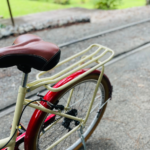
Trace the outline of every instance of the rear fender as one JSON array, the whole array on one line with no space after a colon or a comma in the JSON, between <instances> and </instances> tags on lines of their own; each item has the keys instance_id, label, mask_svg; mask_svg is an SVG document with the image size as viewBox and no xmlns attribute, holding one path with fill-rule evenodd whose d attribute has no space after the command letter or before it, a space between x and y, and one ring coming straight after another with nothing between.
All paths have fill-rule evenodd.
<instances>
[{"instance_id":1,"label":"rear fender","mask_svg":"<svg viewBox=\"0 0 150 150\"><path fill-rule=\"evenodd\" d=\"M80 70L76 72L68 77L67 77L64 79L60 81L52 87L55 88L57 88L67 83L75 78L80 75L87 71L89 69L84 69ZM52 102L54 95L58 94L60 92L53 92L49 91L44 97L44 99L50 102ZM107 82L109 89L109 98L111 98L112 94L112 86L110 82L108 77L104 74L103 77ZM98 70L95 70L91 73L99 74L102 72ZM44 105L44 102L40 102L43 103Z\"/></svg>"}]
</instances>

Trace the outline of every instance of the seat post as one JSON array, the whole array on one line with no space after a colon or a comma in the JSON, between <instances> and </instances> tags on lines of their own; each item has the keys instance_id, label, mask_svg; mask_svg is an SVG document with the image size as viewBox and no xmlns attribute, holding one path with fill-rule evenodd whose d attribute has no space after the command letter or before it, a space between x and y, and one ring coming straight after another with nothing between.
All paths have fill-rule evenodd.
<instances>
[{"instance_id":1,"label":"seat post","mask_svg":"<svg viewBox=\"0 0 150 150\"><path fill-rule=\"evenodd\" d=\"M26 93L26 88L28 77L28 73L23 73L22 82L21 86L19 87L18 96L17 98L15 111L12 125L10 137L13 137L11 136L15 133L16 129L17 127L17 129L19 128L18 125L20 117L22 110L24 103L23 105ZM12 146L7 149L9 150L14 150L15 146L15 142L14 142L10 145ZM12 139L12 141L16 141L17 133L16 131L16 133Z\"/></svg>"},{"instance_id":2,"label":"seat post","mask_svg":"<svg viewBox=\"0 0 150 150\"><path fill-rule=\"evenodd\" d=\"M28 77L28 73L23 73L22 82L22 87L24 87L25 88L27 83Z\"/></svg>"}]
</instances>

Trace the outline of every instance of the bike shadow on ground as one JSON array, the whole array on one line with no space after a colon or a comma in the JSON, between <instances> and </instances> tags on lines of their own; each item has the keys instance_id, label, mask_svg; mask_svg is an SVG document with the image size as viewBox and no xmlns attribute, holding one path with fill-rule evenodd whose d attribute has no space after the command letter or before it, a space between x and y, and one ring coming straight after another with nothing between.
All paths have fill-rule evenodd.
<instances>
[{"instance_id":1,"label":"bike shadow on ground","mask_svg":"<svg viewBox=\"0 0 150 150\"><path fill-rule=\"evenodd\" d=\"M86 149L89 150L111 150L109 149L114 150L119 150L119 147L117 146L117 142L116 144L112 139L103 139L105 138L102 139L100 138L96 140L91 140L90 138L90 140L86 142ZM84 150L84 148L82 147L78 150Z\"/></svg>"}]
</instances>

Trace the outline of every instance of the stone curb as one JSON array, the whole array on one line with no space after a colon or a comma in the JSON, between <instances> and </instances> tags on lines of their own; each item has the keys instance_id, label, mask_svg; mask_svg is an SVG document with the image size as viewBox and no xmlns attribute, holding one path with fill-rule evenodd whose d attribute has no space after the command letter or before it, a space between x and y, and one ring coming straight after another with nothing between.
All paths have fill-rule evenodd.
<instances>
[{"instance_id":1,"label":"stone curb","mask_svg":"<svg viewBox=\"0 0 150 150\"><path fill-rule=\"evenodd\" d=\"M35 22L19 25L17 25L14 27L10 25L5 27L6 28L0 28L0 39L6 37L13 35L17 35L27 33L32 31L36 31L49 28L55 28L59 27L66 26L79 23L83 23L90 22L90 18L89 16L85 16L81 15L83 16L72 16L61 19L51 19L40 22Z\"/></svg>"}]
</instances>

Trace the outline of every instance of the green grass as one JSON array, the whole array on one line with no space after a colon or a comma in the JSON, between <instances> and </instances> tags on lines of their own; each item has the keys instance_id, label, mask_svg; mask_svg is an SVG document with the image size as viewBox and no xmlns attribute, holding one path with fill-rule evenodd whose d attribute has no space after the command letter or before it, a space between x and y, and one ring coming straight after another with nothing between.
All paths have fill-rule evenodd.
<instances>
[{"instance_id":1,"label":"green grass","mask_svg":"<svg viewBox=\"0 0 150 150\"><path fill-rule=\"evenodd\" d=\"M136 7L143 6L146 4L146 0L122 0L121 4L116 8L121 9Z\"/></svg>"},{"instance_id":2,"label":"green grass","mask_svg":"<svg viewBox=\"0 0 150 150\"><path fill-rule=\"evenodd\" d=\"M53 0L9 0L10 2L13 14L13 16L20 16L34 13L46 11L61 9L66 8L77 7L81 7L85 8L92 9L94 8L94 4L95 0L84 0L86 2L84 3L81 2L82 0L70 0L71 3L67 5L62 5L53 3ZM118 9L123 9L132 7L141 6L145 5L145 1L147 0L122 0L122 2L118 7ZM2 16L5 18L9 18L9 14L7 5L6 0L0 0L0 16Z\"/></svg>"},{"instance_id":3,"label":"green grass","mask_svg":"<svg viewBox=\"0 0 150 150\"><path fill-rule=\"evenodd\" d=\"M61 9L65 8L78 7L91 8L91 9L93 8L92 4L89 0L85 0L88 2L83 4L80 0L71 0L71 3L68 5L62 5L53 3L53 0L9 0L11 5L12 13L13 11L13 16L20 16L34 13L46 11ZM0 16L4 16L2 17L7 18L9 17L8 7L7 6L6 0L0 0Z\"/></svg>"}]
</instances>

